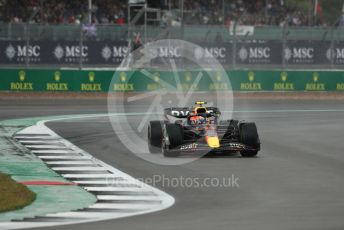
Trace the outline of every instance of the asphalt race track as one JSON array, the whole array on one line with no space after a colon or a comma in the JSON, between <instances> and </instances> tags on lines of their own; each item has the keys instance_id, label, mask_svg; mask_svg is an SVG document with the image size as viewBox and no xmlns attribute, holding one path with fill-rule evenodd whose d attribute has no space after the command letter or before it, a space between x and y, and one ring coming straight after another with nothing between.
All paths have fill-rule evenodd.
<instances>
[{"instance_id":1,"label":"asphalt race track","mask_svg":"<svg viewBox=\"0 0 344 230\"><path fill-rule=\"evenodd\" d=\"M261 139L262 150L257 158L246 159L237 155L206 157L181 166L161 166L147 162L130 153L120 142L113 131L108 118L87 119L48 123L48 126L62 136L101 160L137 178L151 178L155 175L163 175L167 178L189 177L194 178L221 178L234 176L238 178L239 187L212 187L192 188L164 186L160 183L156 183L157 187L175 197L176 203L171 208L156 213L108 221L69 226L52 227L48 229L69 229L98 230L107 229L126 230L145 229L149 230L202 229L266 230L285 229L339 229L344 229L344 186L343 182L344 168L344 105L341 101L261 100L238 100L234 106L234 111L247 111L234 113L234 118L256 121ZM96 100L75 101L71 100L58 100L53 102L48 100L30 101L0 100L1 119L62 114L106 113L106 101ZM129 120L134 123L140 118L132 115Z\"/></svg>"}]
</instances>

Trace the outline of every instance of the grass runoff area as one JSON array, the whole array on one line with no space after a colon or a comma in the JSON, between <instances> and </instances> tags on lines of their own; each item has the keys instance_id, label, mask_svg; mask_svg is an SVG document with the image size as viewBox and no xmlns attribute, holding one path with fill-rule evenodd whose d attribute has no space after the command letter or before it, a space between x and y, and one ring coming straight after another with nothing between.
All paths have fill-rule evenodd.
<instances>
[{"instance_id":1,"label":"grass runoff area","mask_svg":"<svg viewBox=\"0 0 344 230\"><path fill-rule=\"evenodd\" d=\"M36 194L28 189L25 185L21 184L18 183L9 176L5 174L1 173L0 174L0 213L3 212L19 209L24 207L30 204L35 200L36 196Z\"/></svg>"}]
</instances>

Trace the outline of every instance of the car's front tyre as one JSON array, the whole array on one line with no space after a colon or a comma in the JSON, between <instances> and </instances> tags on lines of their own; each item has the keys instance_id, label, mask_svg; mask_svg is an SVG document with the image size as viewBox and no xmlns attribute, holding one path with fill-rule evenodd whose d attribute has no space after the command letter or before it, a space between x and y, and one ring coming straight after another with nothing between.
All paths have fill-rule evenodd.
<instances>
[{"instance_id":1,"label":"car's front tyre","mask_svg":"<svg viewBox=\"0 0 344 230\"><path fill-rule=\"evenodd\" d=\"M147 132L148 140L148 146L150 153L161 153L162 142L163 136L163 126L165 122L163 121L150 121L149 125L148 126L148 134Z\"/></svg>"},{"instance_id":2,"label":"car's front tyre","mask_svg":"<svg viewBox=\"0 0 344 230\"><path fill-rule=\"evenodd\" d=\"M166 124L165 126L166 132L166 136L167 134L169 144L167 146L166 142L164 142L162 147L164 156L167 157L176 157L180 155L180 151L179 148L183 143L183 130L181 126L177 124Z\"/></svg>"},{"instance_id":3,"label":"car's front tyre","mask_svg":"<svg viewBox=\"0 0 344 230\"><path fill-rule=\"evenodd\" d=\"M257 155L258 151L260 148L260 142L257 130L256 125L255 123L242 123L240 126L240 139L241 143L242 143L253 148L255 148L258 150L246 150L240 151L240 154L244 157L253 157Z\"/></svg>"}]
</instances>

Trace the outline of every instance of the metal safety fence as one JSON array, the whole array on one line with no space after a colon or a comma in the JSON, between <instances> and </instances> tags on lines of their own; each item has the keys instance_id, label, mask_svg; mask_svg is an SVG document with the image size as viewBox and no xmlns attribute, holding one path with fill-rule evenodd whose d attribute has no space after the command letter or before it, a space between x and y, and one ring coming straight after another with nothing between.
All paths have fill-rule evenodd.
<instances>
[{"instance_id":1,"label":"metal safety fence","mask_svg":"<svg viewBox=\"0 0 344 230\"><path fill-rule=\"evenodd\" d=\"M138 26L130 28L126 25L97 25L91 28L79 25L15 24L0 24L0 65L8 67L73 67L79 68L86 67L117 67L128 54L129 50L129 43L135 34L146 34L142 39L144 43L160 39L179 39L188 41L198 44L203 48L203 52L195 51L195 59L206 62L208 57L215 57L228 69L248 68L253 69L295 69L300 68L305 69L340 69L344 67L344 29L336 27L265 27L241 26L237 25L233 27L219 26L192 26L186 25L174 27L146 26ZM178 59L178 52L173 51L179 47L162 47L162 51L161 56L172 54L172 58Z\"/></svg>"}]
</instances>

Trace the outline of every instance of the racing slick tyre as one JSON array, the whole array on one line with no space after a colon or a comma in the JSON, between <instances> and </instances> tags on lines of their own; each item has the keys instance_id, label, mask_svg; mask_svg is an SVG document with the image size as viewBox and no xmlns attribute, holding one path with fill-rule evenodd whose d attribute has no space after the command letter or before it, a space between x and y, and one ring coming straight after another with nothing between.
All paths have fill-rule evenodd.
<instances>
[{"instance_id":1,"label":"racing slick tyre","mask_svg":"<svg viewBox=\"0 0 344 230\"><path fill-rule=\"evenodd\" d=\"M150 121L148 128L148 132L147 137L148 135L148 146L150 153L161 153L162 142L163 134L163 129L164 121Z\"/></svg>"},{"instance_id":2,"label":"racing slick tyre","mask_svg":"<svg viewBox=\"0 0 344 230\"><path fill-rule=\"evenodd\" d=\"M240 125L240 139L242 143L246 145L251 147L258 148L259 150L260 145L259 137L255 123L244 123ZM243 157L253 157L257 155L258 151L258 150L242 150L244 151L240 151L240 153L242 156Z\"/></svg>"},{"instance_id":3,"label":"racing slick tyre","mask_svg":"<svg viewBox=\"0 0 344 230\"><path fill-rule=\"evenodd\" d=\"M166 127L166 133L168 136L169 142L169 146L164 145L162 149L163 149L163 153L165 157L176 157L181 154L178 147L183 144L183 130L181 126L177 124L166 124L165 129Z\"/></svg>"}]
</instances>

